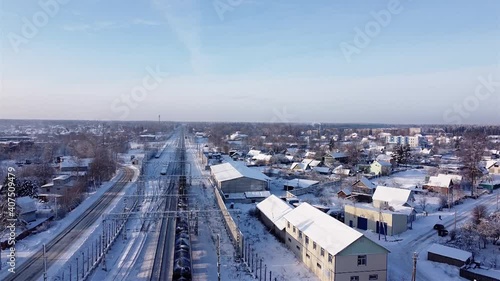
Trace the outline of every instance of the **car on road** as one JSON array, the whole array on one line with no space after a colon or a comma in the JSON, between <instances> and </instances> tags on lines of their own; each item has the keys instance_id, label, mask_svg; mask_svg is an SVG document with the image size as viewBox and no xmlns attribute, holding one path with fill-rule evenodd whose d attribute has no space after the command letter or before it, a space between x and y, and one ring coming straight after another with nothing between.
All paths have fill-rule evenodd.
<instances>
[{"instance_id":1,"label":"car on road","mask_svg":"<svg viewBox=\"0 0 500 281\"><path fill-rule=\"evenodd\" d=\"M442 230L446 229L445 228L444 225L440 224L435 224L433 228L435 230L439 230L437 231Z\"/></svg>"},{"instance_id":2,"label":"car on road","mask_svg":"<svg viewBox=\"0 0 500 281\"><path fill-rule=\"evenodd\" d=\"M444 229L440 229L442 230L438 230L438 235L442 237L447 236L449 234L448 230Z\"/></svg>"}]
</instances>

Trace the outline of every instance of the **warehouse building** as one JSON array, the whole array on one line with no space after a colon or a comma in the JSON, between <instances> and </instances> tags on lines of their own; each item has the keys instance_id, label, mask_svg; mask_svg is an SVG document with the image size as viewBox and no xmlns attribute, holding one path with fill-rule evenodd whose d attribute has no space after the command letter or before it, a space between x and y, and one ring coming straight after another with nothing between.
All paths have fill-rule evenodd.
<instances>
[{"instance_id":1,"label":"warehouse building","mask_svg":"<svg viewBox=\"0 0 500 281\"><path fill-rule=\"evenodd\" d=\"M269 178L259 171L248 168L243 163L231 162L210 166L212 180L222 193L242 193L250 191L262 191L268 189Z\"/></svg>"}]
</instances>

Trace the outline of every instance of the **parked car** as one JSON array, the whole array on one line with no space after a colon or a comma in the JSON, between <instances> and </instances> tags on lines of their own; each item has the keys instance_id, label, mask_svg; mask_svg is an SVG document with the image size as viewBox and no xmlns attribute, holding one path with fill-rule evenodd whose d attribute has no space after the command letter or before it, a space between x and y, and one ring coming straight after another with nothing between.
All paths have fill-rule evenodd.
<instances>
[{"instance_id":1,"label":"parked car","mask_svg":"<svg viewBox=\"0 0 500 281\"><path fill-rule=\"evenodd\" d=\"M446 229L445 228L444 225L440 224L435 224L433 228L435 230L439 230L437 231L442 230Z\"/></svg>"},{"instance_id":2,"label":"parked car","mask_svg":"<svg viewBox=\"0 0 500 281\"><path fill-rule=\"evenodd\" d=\"M442 230L438 230L438 235L442 237L447 236L449 234L448 230L444 229L440 229Z\"/></svg>"}]
</instances>

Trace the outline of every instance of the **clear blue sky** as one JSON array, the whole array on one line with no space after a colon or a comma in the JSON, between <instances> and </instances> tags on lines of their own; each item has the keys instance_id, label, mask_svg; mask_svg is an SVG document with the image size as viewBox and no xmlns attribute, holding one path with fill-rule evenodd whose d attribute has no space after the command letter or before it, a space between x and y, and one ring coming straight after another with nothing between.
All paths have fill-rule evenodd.
<instances>
[{"instance_id":1,"label":"clear blue sky","mask_svg":"<svg viewBox=\"0 0 500 281\"><path fill-rule=\"evenodd\" d=\"M57 0L25 1L3 0L1 10L1 67L0 118L148 120L155 120L160 113L163 120L210 121L245 121L437 123L499 123L500 117L500 2L495 0L463 1L337 1L190 0L152 1L106 0ZM481 79L492 81L489 86L482 86ZM369 42L358 42L363 35L369 38ZM391 15L377 20L375 14ZM347 55L345 46L350 46L351 55ZM474 94L479 86L480 97ZM38 3L53 3L46 7Z\"/></svg>"}]
</instances>

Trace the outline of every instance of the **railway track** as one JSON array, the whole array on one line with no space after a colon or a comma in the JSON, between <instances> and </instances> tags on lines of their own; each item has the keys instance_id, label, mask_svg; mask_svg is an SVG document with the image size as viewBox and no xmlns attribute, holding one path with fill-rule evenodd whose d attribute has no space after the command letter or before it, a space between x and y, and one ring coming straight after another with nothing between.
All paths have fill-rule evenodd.
<instances>
[{"instance_id":1,"label":"railway track","mask_svg":"<svg viewBox=\"0 0 500 281\"><path fill-rule=\"evenodd\" d=\"M66 253L68 246L72 244L80 238L84 234L86 229L92 225L97 221L114 198L133 177L133 170L128 168L124 168L124 173L118 181L83 213L83 215L72 223L62 232L49 242L46 246L46 258L47 268L53 265L63 253ZM27 260L20 266L16 269L16 273L6 277L3 281L27 281L36 280L42 277L44 269L43 250L38 250L32 257Z\"/></svg>"},{"instance_id":2,"label":"railway track","mask_svg":"<svg viewBox=\"0 0 500 281\"><path fill-rule=\"evenodd\" d=\"M179 219L183 220L183 218L168 216L162 219L158 227L160 235L157 244L152 272L149 280L153 281L162 280L177 280L174 276L175 271L179 257L175 256L173 252L178 250L177 239L180 239L177 229L179 226ZM180 208L184 208L184 202L179 199L177 195L182 195L186 186L185 165L185 145L183 132L180 133L180 138L177 142L177 148L173 164L168 174L173 176L169 183L168 188L164 194L173 195L167 197L162 206L163 211L175 212ZM177 179L174 175L180 175ZM186 281L191 279L182 279ZM189 254L189 259L191 258Z\"/></svg>"}]
</instances>

